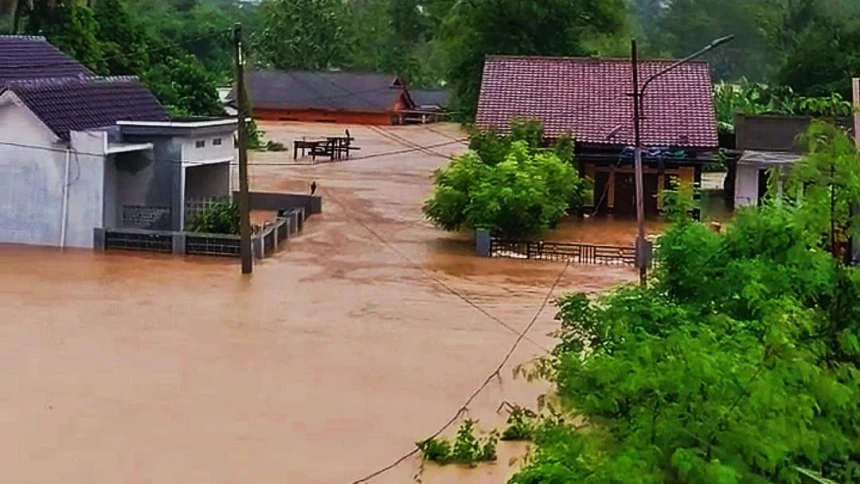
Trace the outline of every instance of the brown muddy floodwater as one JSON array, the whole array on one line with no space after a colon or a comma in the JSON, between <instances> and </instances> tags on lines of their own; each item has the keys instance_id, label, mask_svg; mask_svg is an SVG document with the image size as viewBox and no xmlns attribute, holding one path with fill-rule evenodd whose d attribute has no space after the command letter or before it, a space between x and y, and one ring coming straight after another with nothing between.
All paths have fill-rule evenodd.
<instances>
[{"instance_id":1,"label":"brown muddy floodwater","mask_svg":"<svg viewBox=\"0 0 860 484\"><path fill-rule=\"evenodd\" d=\"M447 421L497 364L536 312L562 265L529 261L479 259L473 256L467 238L443 234L423 222L419 207L430 191L430 172L445 163L442 156L463 149L459 143L386 157L378 154L404 150L404 143L439 144L459 135L452 126L391 128L397 140L361 126L352 128L363 159L313 166L294 166L286 153L252 154L252 189L304 191L315 179L324 198L324 214L310 219L303 234L278 255L257 265L252 278L242 278L236 261L49 250L17 247L0 247L0 455L2 482L51 483L350 483L395 460ZM550 346L554 310L547 308L504 370L470 406L469 413L487 431L505 420L495 411L503 400L531 405L546 387L513 379L510 370ZM423 483L501 483L514 472L523 446L501 445L499 462L474 469L424 467ZM596 291L636 277L629 269L570 266L555 293L573 290ZM343 127L290 124L262 126L270 138L287 143L302 135L338 134ZM421 464L413 457L371 483L411 483ZM437 278L510 326L503 327L430 279Z\"/></svg>"}]
</instances>

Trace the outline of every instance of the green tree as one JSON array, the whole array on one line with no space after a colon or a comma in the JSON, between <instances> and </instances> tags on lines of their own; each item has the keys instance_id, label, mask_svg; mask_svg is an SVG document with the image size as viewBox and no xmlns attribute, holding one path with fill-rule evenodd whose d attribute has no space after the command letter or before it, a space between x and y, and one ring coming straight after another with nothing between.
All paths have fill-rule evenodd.
<instances>
[{"instance_id":1,"label":"green tree","mask_svg":"<svg viewBox=\"0 0 860 484\"><path fill-rule=\"evenodd\" d=\"M494 54L537 55L579 55L592 54L586 42L601 35L613 35L624 27L625 7L623 0L549 0L541 2L525 2L518 0L500 0L495 2L458 2L450 10L440 33L440 38L448 60L447 76L453 91L453 102L460 113L466 118L472 118L476 109L485 56Z\"/></svg>"},{"instance_id":2,"label":"green tree","mask_svg":"<svg viewBox=\"0 0 860 484\"><path fill-rule=\"evenodd\" d=\"M569 160L563 160L558 153L568 156L568 151L564 146L558 151L538 149L533 123L520 123L517 130L510 138L484 134L471 144L476 150L457 157L446 168L436 172L433 196L424 203L424 215L444 230L475 229L480 228L487 229L499 236L512 238L534 235L555 227L558 221L581 202L584 185Z\"/></svg>"},{"instance_id":3,"label":"green tree","mask_svg":"<svg viewBox=\"0 0 860 484\"><path fill-rule=\"evenodd\" d=\"M97 25L96 36L101 45L107 70L111 75L138 75L144 71L149 64L148 37L141 24L134 20L128 10L124 0L100 0L94 8L94 17Z\"/></svg>"},{"instance_id":4,"label":"green tree","mask_svg":"<svg viewBox=\"0 0 860 484\"><path fill-rule=\"evenodd\" d=\"M73 57L97 73L108 73L101 42L97 39L98 27L93 10L83 3L70 0L53 2L49 0L34 0L33 8L28 12L26 30L28 34L45 36L54 46Z\"/></svg>"},{"instance_id":5,"label":"green tree","mask_svg":"<svg viewBox=\"0 0 860 484\"><path fill-rule=\"evenodd\" d=\"M152 63L140 76L141 81L149 87L157 98L171 110L173 115L182 116L224 116L224 111L217 92L217 86L214 76L203 67L198 60L189 54L178 52L170 52L169 47L153 51Z\"/></svg>"},{"instance_id":6,"label":"green tree","mask_svg":"<svg viewBox=\"0 0 860 484\"><path fill-rule=\"evenodd\" d=\"M262 30L254 38L256 57L260 63L280 69L297 69L316 70L343 65L347 59L348 48L347 41L346 5L340 0L266 0L260 8Z\"/></svg>"},{"instance_id":7,"label":"green tree","mask_svg":"<svg viewBox=\"0 0 860 484\"><path fill-rule=\"evenodd\" d=\"M845 267L822 246L829 224L821 221L822 207L830 207L831 165L836 164L843 179L843 208L860 201L858 155L846 134L830 126L814 123L807 137L812 151L791 176L799 184L811 184L802 200L789 200L741 210L725 234L717 234L701 223L681 219L659 238L656 273L649 288L625 287L593 299L584 294L569 295L559 300L560 340L552 359L552 375L564 406L589 427L583 432L564 425L544 426L538 433L539 450L531 462L511 480L511 484L549 484L575 482L704 483L800 483L800 472L817 473L836 482L860 482L860 273L858 269Z\"/></svg>"},{"instance_id":8,"label":"green tree","mask_svg":"<svg viewBox=\"0 0 860 484\"><path fill-rule=\"evenodd\" d=\"M829 96L833 91L849 99L851 95L851 79L860 69L860 59L854 54L860 46L860 24L852 19L845 19L847 13L836 17L819 17L806 29L797 35L797 40L787 47L785 61L775 78L778 82L792 87L800 94L810 96Z\"/></svg>"}]
</instances>

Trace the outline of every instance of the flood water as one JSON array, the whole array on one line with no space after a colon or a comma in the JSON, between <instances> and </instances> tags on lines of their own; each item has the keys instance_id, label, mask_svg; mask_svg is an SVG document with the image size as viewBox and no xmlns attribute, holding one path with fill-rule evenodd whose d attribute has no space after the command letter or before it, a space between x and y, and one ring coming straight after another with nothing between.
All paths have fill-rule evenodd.
<instances>
[{"instance_id":1,"label":"flood water","mask_svg":"<svg viewBox=\"0 0 860 484\"><path fill-rule=\"evenodd\" d=\"M362 127L350 128L363 159L313 166L294 166L290 153L252 153L252 190L305 190L315 180L324 199L324 213L307 221L304 233L273 258L258 264L252 277L241 277L237 261L8 247L0 248L0 442L2 482L38 483L350 483L390 463L445 423L500 361L520 331L531 321L563 265L531 261L478 259L472 255L469 237L441 233L422 220L420 205L430 192L431 171L445 163L443 156L464 149L458 143L386 157L379 154L406 149L403 141L436 146L460 135L450 126L392 128L397 140ZM550 332L556 328L551 307L543 312L504 370L468 408L482 431L501 426L505 417L495 412L503 400L532 406L546 386L512 379L511 369L551 348ZM415 457L369 482L408 483L420 472L423 483L500 483L515 471L524 446L501 444L499 462L474 469L423 467ZM596 291L636 277L632 271L621 268L570 266L554 294L575 290ZM262 125L269 138L289 144L298 136L339 134L342 126ZM479 306L509 327L482 314L461 298Z\"/></svg>"}]
</instances>

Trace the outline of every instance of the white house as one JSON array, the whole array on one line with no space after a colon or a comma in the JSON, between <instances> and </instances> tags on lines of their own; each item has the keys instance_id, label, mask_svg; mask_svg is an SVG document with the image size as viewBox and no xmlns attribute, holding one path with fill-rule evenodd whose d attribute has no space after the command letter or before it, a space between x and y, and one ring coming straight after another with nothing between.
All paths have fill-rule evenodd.
<instances>
[{"instance_id":1,"label":"white house","mask_svg":"<svg viewBox=\"0 0 860 484\"><path fill-rule=\"evenodd\" d=\"M195 197L230 196L230 166L235 158L234 136L236 120L171 121L163 108L147 89L131 78L68 77L6 81L0 89L0 243L32 244L65 247L93 247L94 228L134 227L180 231L184 226L184 208L187 199Z\"/></svg>"},{"instance_id":2,"label":"white house","mask_svg":"<svg viewBox=\"0 0 860 484\"><path fill-rule=\"evenodd\" d=\"M803 157L806 149L798 137L807 130L813 118L804 116L758 115L737 115L735 122L737 148L743 152L737 163L735 175L735 190L734 197L735 207L752 206L758 205L771 186L781 191L782 181L793 165ZM853 128L853 118L839 118L830 120L851 132ZM780 176L771 184L770 179L775 174Z\"/></svg>"}]
</instances>

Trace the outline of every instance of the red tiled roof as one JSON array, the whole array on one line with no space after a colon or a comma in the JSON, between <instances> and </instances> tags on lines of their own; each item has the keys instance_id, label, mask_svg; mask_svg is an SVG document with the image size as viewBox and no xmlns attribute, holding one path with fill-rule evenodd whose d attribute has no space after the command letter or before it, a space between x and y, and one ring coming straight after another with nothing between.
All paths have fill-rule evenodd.
<instances>
[{"instance_id":1,"label":"red tiled roof","mask_svg":"<svg viewBox=\"0 0 860 484\"><path fill-rule=\"evenodd\" d=\"M628 146L634 144L631 61L623 59L601 59L492 56L486 59L476 121L479 128L507 131L511 119L519 117L542 120L548 138L570 132L578 143L620 146ZM712 83L707 63L692 62L681 66L657 78L648 85L643 98L643 118L640 125L643 146L669 146L706 149L718 147L717 130L711 95ZM648 78L671 64L672 60L647 60L639 63L640 86Z\"/></svg>"}]
</instances>

